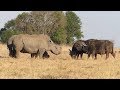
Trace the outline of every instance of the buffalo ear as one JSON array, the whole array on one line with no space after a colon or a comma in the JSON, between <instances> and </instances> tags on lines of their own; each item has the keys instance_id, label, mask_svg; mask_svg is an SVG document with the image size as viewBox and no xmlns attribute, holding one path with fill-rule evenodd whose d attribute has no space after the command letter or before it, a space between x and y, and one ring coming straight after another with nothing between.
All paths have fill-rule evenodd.
<instances>
[{"instance_id":1,"label":"buffalo ear","mask_svg":"<svg viewBox=\"0 0 120 90\"><path fill-rule=\"evenodd\" d=\"M69 55L71 55L72 51L72 50L69 49Z\"/></svg>"},{"instance_id":2,"label":"buffalo ear","mask_svg":"<svg viewBox=\"0 0 120 90\"><path fill-rule=\"evenodd\" d=\"M69 51L71 52L70 48Z\"/></svg>"},{"instance_id":3,"label":"buffalo ear","mask_svg":"<svg viewBox=\"0 0 120 90\"><path fill-rule=\"evenodd\" d=\"M70 54L71 52L73 51L69 49Z\"/></svg>"}]
</instances>

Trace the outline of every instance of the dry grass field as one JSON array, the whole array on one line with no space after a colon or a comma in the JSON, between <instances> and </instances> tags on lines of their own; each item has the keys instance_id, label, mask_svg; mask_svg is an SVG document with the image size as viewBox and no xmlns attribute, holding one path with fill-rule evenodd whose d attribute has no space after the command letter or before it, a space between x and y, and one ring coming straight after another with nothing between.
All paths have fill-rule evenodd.
<instances>
[{"instance_id":1,"label":"dry grass field","mask_svg":"<svg viewBox=\"0 0 120 90\"><path fill-rule=\"evenodd\" d=\"M20 59L18 59L10 58L8 55L8 50L6 45L0 44L0 79L120 79L120 54L116 52L116 56L115 60L110 54L110 56L108 60L105 60L105 56L102 57L98 55L98 59L96 60L91 59L93 58L87 59L87 55L84 54L82 60L77 60L71 59L71 57L69 55L69 51L70 50L67 50L72 48L68 46L62 46L62 53L59 55L55 55L50 52L48 52L50 56L50 58L48 59L42 59L36 58L38 59L32 59L30 58L30 54L25 54L21 53L20 55ZM117 48L116 50L118 50Z\"/></svg>"}]
</instances>

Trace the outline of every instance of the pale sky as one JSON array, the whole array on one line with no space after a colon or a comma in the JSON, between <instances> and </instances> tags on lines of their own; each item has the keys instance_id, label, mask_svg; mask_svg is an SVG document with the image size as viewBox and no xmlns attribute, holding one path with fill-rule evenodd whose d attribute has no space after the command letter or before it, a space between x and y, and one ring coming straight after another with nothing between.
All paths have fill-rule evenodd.
<instances>
[{"instance_id":1,"label":"pale sky","mask_svg":"<svg viewBox=\"0 0 120 90\"><path fill-rule=\"evenodd\" d=\"M120 34L119 36L120 32L120 11L75 11L75 12L80 18L82 22L82 26L81 30L83 31L84 37L83 39L89 39L93 38L98 39L107 39L114 40L115 46L116 47L120 47ZM0 28L3 28L5 23L9 20L16 18L17 15L23 12L24 11L0 11Z\"/></svg>"}]
</instances>

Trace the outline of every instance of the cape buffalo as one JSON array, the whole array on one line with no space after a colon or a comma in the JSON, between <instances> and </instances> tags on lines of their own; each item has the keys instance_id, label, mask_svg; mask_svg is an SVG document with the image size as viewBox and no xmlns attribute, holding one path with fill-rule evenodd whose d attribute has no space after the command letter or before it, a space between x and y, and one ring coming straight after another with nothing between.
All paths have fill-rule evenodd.
<instances>
[{"instance_id":1,"label":"cape buffalo","mask_svg":"<svg viewBox=\"0 0 120 90\"><path fill-rule=\"evenodd\" d=\"M61 48L60 46L53 43L53 42L48 35L41 34L37 35L33 34L35 35L24 34L21 34L13 36L10 38L9 39L7 43L7 47L9 48L9 55L17 58L19 57L19 54L20 52L25 53L31 53L29 54L37 53L39 49L39 57L42 58L45 51L51 51L52 53L57 55L61 53ZM12 54L11 52L12 50Z\"/></svg>"},{"instance_id":2,"label":"cape buffalo","mask_svg":"<svg viewBox=\"0 0 120 90\"><path fill-rule=\"evenodd\" d=\"M90 39L86 40L79 40L76 42L74 44L72 48L72 50L70 50L70 56L73 58L77 58L78 59L80 53L82 59L83 52L84 53L88 54L88 59L90 56L91 54L92 56L92 58L97 59L97 54L100 54L102 56L104 54L106 54L106 60L109 56L109 53L111 53L111 54L115 59L115 54L113 48L114 50L114 46L113 42L112 42L108 40L103 40L93 39Z\"/></svg>"},{"instance_id":3,"label":"cape buffalo","mask_svg":"<svg viewBox=\"0 0 120 90\"><path fill-rule=\"evenodd\" d=\"M97 54L100 54L102 56L104 54L106 54L106 60L109 56L109 54L110 52L115 59L115 52L114 54L113 49L114 45L113 42L112 42L108 40L102 40L92 39L88 39L90 40L86 40L85 43L87 44L88 48L88 59L92 53L92 57L96 57L93 59L97 59Z\"/></svg>"},{"instance_id":4,"label":"cape buffalo","mask_svg":"<svg viewBox=\"0 0 120 90\"><path fill-rule=\"evenodd\" d=\"M79 55L80 55L82 59L83 53L87 53L87 46L84 41L85 40L79 40L75 42L72 48L72 50L69 49L70 53L70 56L75 59L75 58L78 59Z\"/></svg>"}]
</instances>

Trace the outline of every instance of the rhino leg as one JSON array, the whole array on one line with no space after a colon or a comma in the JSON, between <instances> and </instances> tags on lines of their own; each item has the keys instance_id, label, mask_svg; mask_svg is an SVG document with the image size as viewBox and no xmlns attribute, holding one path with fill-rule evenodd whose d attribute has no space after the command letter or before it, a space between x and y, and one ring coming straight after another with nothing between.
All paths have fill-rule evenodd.
<instances>
[{"instance_id":1,"label":"rhino leg","mask_svg":"<svg viewBox=\"0 0 120 90\"><path fill-rule=\"evenodd\" d=\"M15 50L16 51L15 54L16 54L15 57L18 58L21 56L19 55L21 50L23 49L16 47Z\"/></svg>"},{"instance_id":2,"label":"rhino leg","mask_svg":"<svg viewBox=\"0 0 120 90\"><path fill-rule=\"evenodd\" d=\"M97 57L97 53L95 53L95 58L94 58L96 61Z\"/></svg>"},{"instance_id":3,"label":"rhino leg","mask_svg":"<svg viewBox=\"0 0 120 90\"><path fill-rule=\"evenodd\" d=\"M34 56L33 52L31 55L31 58L35 57Z\"/></svg>"},{"instance_id":4,"label":"rhino leg","mask_svg":"<svg viewBox=\"0 0 120 90\"><path fill-rule=\"evenodd\" d=\"M45 51L45 49L39 49L38 53L39 57L39 58L43 58L43 55Z\"/></svg>"},{"instance_id":5,"label":"rhino leg","mask_svg":"<svg viewBox=\"0 0 120 90\"><path fill-rule=\"evenodd\" d=\"M35 58L33 57L37 58L38 54L36 53L32 53L31 56L31 58Z\"/></svg>"},{"instance_id":6,"label":"rhino leg","mask_svg":"<svg viewBox=\"0 0 120 90\"><path fill-rule=\"evenodd\" d=\"M46 50L43 55L43 59L48 58L50 57L48 53L47 52Z\"/></svg>"},{"instance_id":7,"label":"rhino leg","mask_svg":"<svg viewBox=\"0 0 120 90\"><path fill-rule=\"evenodd\" d=\"M19 58L19 52L20 54L19 50L16 50L16 56L14 57Z\"/></svg>"},{"instance_id":8,"label":"rhino leg","mask_svg":"<svg viewBox=\"0 0 120 90\"><path fill-rule=\"evenodd\" d=\"M45 58L49 58L49 56L47 52L45 51L43 50L45 49L40 49L36 52L38 53L31 53L31 58L35 58L33 57L37 58L39 55L39 57L44 59ZM43 55L42 56L42 54L43 54Z\"/></svg>"}]
</instances>

